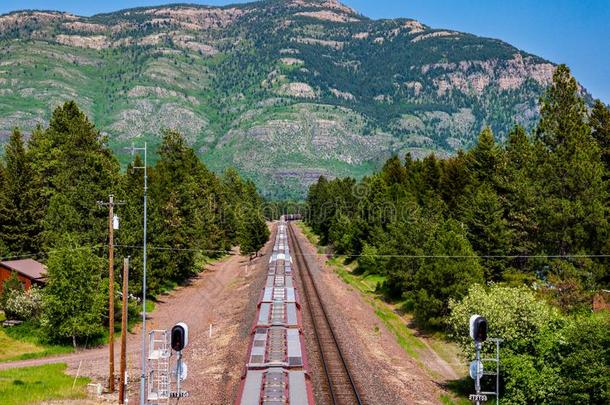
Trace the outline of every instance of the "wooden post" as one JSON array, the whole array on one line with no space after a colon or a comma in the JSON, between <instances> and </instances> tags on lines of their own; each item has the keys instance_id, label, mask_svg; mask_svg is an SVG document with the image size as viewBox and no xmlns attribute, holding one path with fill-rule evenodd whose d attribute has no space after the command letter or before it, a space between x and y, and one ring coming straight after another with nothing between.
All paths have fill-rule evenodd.
<instances>
[{"instance_id":1,"label":"wooden post","mask_svg":"<svg viewBox=\"0 0 610 405\"><path fill-rule=\"evenodd\" d=\"M114 203L114 195L110 194L108 202L98 201L98 206L103 207L108 206L109 210L108 222L109 232L109 310L108 314L109 318L109 372L108 389L110 393L114 392L114 244L113 240L114 222L114 206L126 204L123 201Z\"/></svg>"},{"instance_id":2,"label":"wooden post","mask_svg":"<svg viewBox=\"0 0 610 405\"><path fill-rule=\"evenodd\" d=\"M119 404L124 404L125 394L126 355L126 344L127 322L128 292L128 278L129 258L124 258L123 267L123 278L122 301L121 333L121 342L120 365L120 375L119 398Z\"/></svg>"},{"instance_id":3,"label":"wooden post","mask_svg":"<svg viewBox=\"0 0 610 405\"><path fill-rule=\"evenodd\" d=\"M114 262L113 239L113 223L114 213L113 209L114 203L114 196L110 194L109 199L109 275L109 379L108 388L110 393L114 392Z\"/></svg>"}]
</instances>

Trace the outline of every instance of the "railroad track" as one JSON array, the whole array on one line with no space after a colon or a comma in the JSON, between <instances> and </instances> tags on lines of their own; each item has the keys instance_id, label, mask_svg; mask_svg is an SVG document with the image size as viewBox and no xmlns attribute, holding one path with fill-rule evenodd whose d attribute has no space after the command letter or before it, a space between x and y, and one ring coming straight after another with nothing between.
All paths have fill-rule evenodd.
<instances>
[{"instance_id":1,"label":"railroad track","mask_svg":"<svg viewBox=\"0 0 610 405\"><path fill-rule=\"evenodd\" d=\"M289 221L288 231L292 246L293 256L296 260L299 269L298 273L303 287L303 291L309 312L312 318L313 328L322 362L329 397L334 405L345 405L362 404L362 401L336 337L326 311L322 303L319 293L308 265L303 255L302 250L292 226Z\"/></svg>"}]
</instances>

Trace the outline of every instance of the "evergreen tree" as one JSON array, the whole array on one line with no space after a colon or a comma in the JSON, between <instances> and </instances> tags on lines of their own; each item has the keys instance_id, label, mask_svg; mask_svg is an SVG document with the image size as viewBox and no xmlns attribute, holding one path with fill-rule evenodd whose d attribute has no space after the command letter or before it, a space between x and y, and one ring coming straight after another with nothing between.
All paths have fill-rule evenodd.
<instances>
[{"instance_id":1,"label":"evergreen tree","mask_svg":"<svg viewBox=\"0 0 610 405\"><path fill-rule=\"evenodd\" d=\"M328 180L324 176L320 176L317 183L313 184L310 188L307 199L307 203L310 214L308 223L312 226L312 228L321 238L322 243L327 243L328 239L328 232L332 215L333 206L334 202L329 190Z\"/></svg>"},{"instance_id":2,"label":"evergreen tree","mask_svg":"<svg viewBox=\"0 0 610 405\"><path fill-rule=\"evenodd\" d=\"M560 254L566 254L584 251L595 253L600 251L601 241L605 239L608 231L608 213L604 203L608 195L603 180L604 169L600 157L599 148L592 136L588 125L584 100L579 96L577 83L566 66L561 64L553 75L553 83L542 100L541 119L537 133L542 145L537 170L537 183L540 187L538 203L538 222L541 228L541 243L545 251Z\"/></svg>"},{"instance_id":3,"label":"evergreen tree","mask_svg":"<svg viewBox=\"0 0 610 405\"><path fill-rule=\"evenodd\" d=\"M0 224L7 223L11 220L9 218L10 212L9 201L5 193L0 192ZM10 256L10 251L8 246L5 240L4 231L0 232L0 257ZM3 163L0 159L0 190L6 190L6 181L5 168ZM0 229L2 226L0 225Z\"/></svg>"},{"instance_id":4,"label":"evergreen tree","mask_svg":"<svg viewBox=\"0 0 610 405\"><path fill-rule=\"evenodd\" d=\"M195 214L196 202L194 198L197 190L192 190L195 185L193 177L198 161L192 150L187 145L184 139L179 133L172 131L166 131L159 149L159 158L151 175L151 195L153 214L151 225L151 247L159 248L151 256L152 281L173 280L177 281L185 278L195 272L195 254L192 249L200 248L195 242L195 234L199 225L195 221ZM150 287L154 290L157 286L153 283ZM168 248L177 248L169 252Z\"/></svg>"},{"instance_id":5,"label":"evergreen tree","mask_svg":"<svg viewBox=\"0 0 610 405\"><path fill-rule=\"evenodd\" d=\"M431 192L431 193L435 193L439 190L440 182L442 174L441 170L441 166L435 155L432 154L423 159L421 167L421 175L422 187L419 191L423 194Z\"/></svg>"},{"instance_id":6,"label":"evergreen tree","mask_svg":"<svg viewBox=\"0 0 610 405\"><path fill-rule=\"evenodd\" d=\"M516 255L528 255L537 252L537 235L538 225L536 221L536 187L532 175L535 164L535 151L523 127L517 126L509 133L506 148L506 169L505 173L507 190L505 194L507 224L512 236L512 252ZM521 271L531 264L526 258L520 258L512 261L512 265Z\"/></svg>"},{"instance_id":7,"label":"evergreen tree","mask_svg":"<svg viewBox=\"0 0 610 405\"><path fill-rule=\"evenodd\" d=\"M0 224L0 233L7 248L14 254L24 254L38 251L37 238L40 231L42 207L38 206L37 189L38 187L30 161L26 153L22 136L20 130L14 129L5 148L5 155L6 165L3 191L5 202L3 220Z\"/></svg>"},{"instance_id":8,"label":"evergreen tree","mask_svg":"<svg viewBox=\"0 0 610 405\"><path fill-rule=\"evenodd\" d=\"M439 257L424 258L413 278L412 284L409 288L416 321L420 325L428 327L437 327L443 325L443 318L449 313L448 304L450 299L460 299L466 295L470 285L483 282L483 271L466 236L458 223L452 220L448 220L431 233L423 248L427 255ZM451 256L446 258L441 256Z\"/></svg>"},{"instance_id":9,"label":"evergreen tree","mask_svg":"<svg viewBox=\"0 0 610 405\"><path fill-rule=\"evenodd\" d=\"M107 213L99 209L92 209L97 201L106 200L109 194L116 192L119 178L119 163L105 144L105 139L77 106L74 102L70 101L55 109L51 118L49 128L42 132L38 130L33 133L30 143L30 153L34 170L40 182L40 193L44 200L44 205L49 205L54 198L58 198L77 213L78 221L69 220L74 227L67 230L77 238L79 242L92 244L103 243L107 237ZM43 231L46 239L42 242L47 248L52 247L51 240L61 239L61 234L54 236L58 229L67 227L62 222L68 218L46 215ZM55 196L62 193L62 197Z\"/></svg>"},{"instance_id":10,"label":"evergreen tree","mask_svg":"<svg viewBox=\"0 0 610 405\"><path fill-rule=\"evenodd\" d=\"M592 135L599 145L602 161L604 163L606 170L606 179L610 178L610 109L599 100L596 100L591 112L589 121L592 131Z\"/></svg>"},{"instance_id":11,"label":"evergreen tree","mask_svg":"<svg viewBox=\"0 0 610 405\"><path fill-rule=\"evenodd\" d=\"M580 95L578 84L571 74L569 68L565 65L559 65L556 69L553 76L553 83L548 89L545 95L541 100L541 118L536 132L538 137L549 151L554 151L561 145L573 138L586 134L589 130L585 119L586 113L586 109L584 101Z\"/></svg>"},{"instance_id":12,"label":"evergreen tree","mask_svg":"<svg viewBox=\"0 0 610 405\"><path fill-rule=\"evenodd\" d=\"M474 178L480 182L486 182L491 185L497 186L499 181L498 176L501 163L501 151L495 141L493 133L491 129L487 127L480 133L477 144L469 153L469 168Z\"/></svg>"},{"instance_id":13,"label":"evergreen tree","mask_svg":"<svg viewBox=\"0 0 610 405\"><path fill-rule=\"evenodd\" d=\"M405 184L407 177L407 171L405 167L401 164L400 159L396 156L392 156L384 165L381 172L383 176L384 180L388 185L399 184Z\"/></svg>"},{"instance_id":14,"label":"evergreen tree","mask_svg":"<svg viewBox=\"0 0 610 405\"><path fill-rule=\"evenodd\" d=\"M468 238L477 254L481 256L498 256L507 255L511 250L511 234L504 216L504 207L498 195L488 183L483 184L468 192L467 197L463 199L460 205L461 218L466 225ZM506 267L506 259L498 258L488 258L481 260L486 272L486 279L490 280L499 281Z\"/></svg>"},{"instance_id":15,"label":"evergreen tree","mask_svg":"<svg viewBox=\"0 0 610 405\"><path fill-rule=\"evenodd\" d=\"M443 172L441 179L441 190L442 196L448 208L449 215L456 215L458 212L458 202L460 198L464 193L468 185L472 184L473 180L472 175L467 165L467 159L465 153L460 150L457 155L444 161Z\"/></svg>"},{"instance_id":16,"label":"evergreen tree","mask_svg":"<svg viewBox=\"0 0 610 405\"><path fill-rule=\"evenodd\" d=\"M140 169L134 169L134 167L143 167L144 163L139 154L135 156L134 161L128 165L122 180L122 198L125 202L125 205L115 208L120 219L120 228L115 234L115 243L119 245L129 246L115 250L117 257L117 262L121 262L122 258L130 255L129 284L129 292L136 295L141 295L143 267L142 253L141 248L143 245L143 215L144 211L143 202L144 171ZM156 211L150 208L150 202L149 200L148 217L149 223L154 222L153 216ZM147 171L152 172L152 168L149 167Z\"/></svg>"},{"instance_id":17,"label":"evergreen tree","mask_svg":"<svg viewBox=\"0 0 610 405\"><path fill-rule=\"evenodd\" d=\"M244 194L244 184L236 169L230 168L224 172L222 183L222 191L227 205L223 212L223 226L228 239L234 244L238 243L238 236L241 219L243 220L245 205L241 198Z\"/></svg>"}]
</instances>

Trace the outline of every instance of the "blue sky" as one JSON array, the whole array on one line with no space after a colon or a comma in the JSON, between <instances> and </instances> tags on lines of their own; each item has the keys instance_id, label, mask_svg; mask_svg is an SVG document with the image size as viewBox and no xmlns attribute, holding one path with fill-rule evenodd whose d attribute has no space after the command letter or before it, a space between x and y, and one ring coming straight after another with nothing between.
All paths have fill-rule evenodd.
<instances>
[{"instance_id":1,"label":"blue sky","mask_svg":"<svg viewBox=\"0 0 610 405\"><path fill-rule=\"evenodd\" d=\"M397 0L344 0L344 4L351 6L361 13L372 18L386 18L403 17L414 18L434 28L448 28L503 40L521 49L555 62L568 64L578 80L597 98L610 104L610 0ZM206 0L202 1L190 0L165 1L161 0L108 0L101 2L74 0L2 0L0 4L0 13L26 8L62 10L81 15L88 15L125 8L174 2L188 2L215 5L234 3L241 1Z\"/></svg>"}]
</instances>

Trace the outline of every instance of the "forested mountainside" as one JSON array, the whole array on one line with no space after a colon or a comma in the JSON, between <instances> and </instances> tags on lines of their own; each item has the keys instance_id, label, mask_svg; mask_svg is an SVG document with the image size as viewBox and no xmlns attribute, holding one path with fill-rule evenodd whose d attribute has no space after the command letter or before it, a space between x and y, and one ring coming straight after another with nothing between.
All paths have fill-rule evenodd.
<instances>
[{"instance_id":1,"label":"forested mountainside","mask_svg":"<svg viewBox=\"0 0 610 405\"><path fill-rule=\"evenodd\" d=\"M179 131L211 169L219 171L231 165L256 182L266 196L303 196L307 186L320 176L359 176L370 173L392 154L422 156L434 152L441 156L472 145L482 127L489 126L502 139L515 122L529 129L538 118L538 99L551 80L554 64L500 41L453 31L432 28L412 19L372 20L334 0L272 0L222 7L211 7L185 4L132 9L86 17L51 11L23 11L0 16L0 135L4 143L15 125L27 133L48 121L55 106L74 99L108 138L115 151L135 140L159 144L163 127Z\"/></svg>"}]
</instances>

